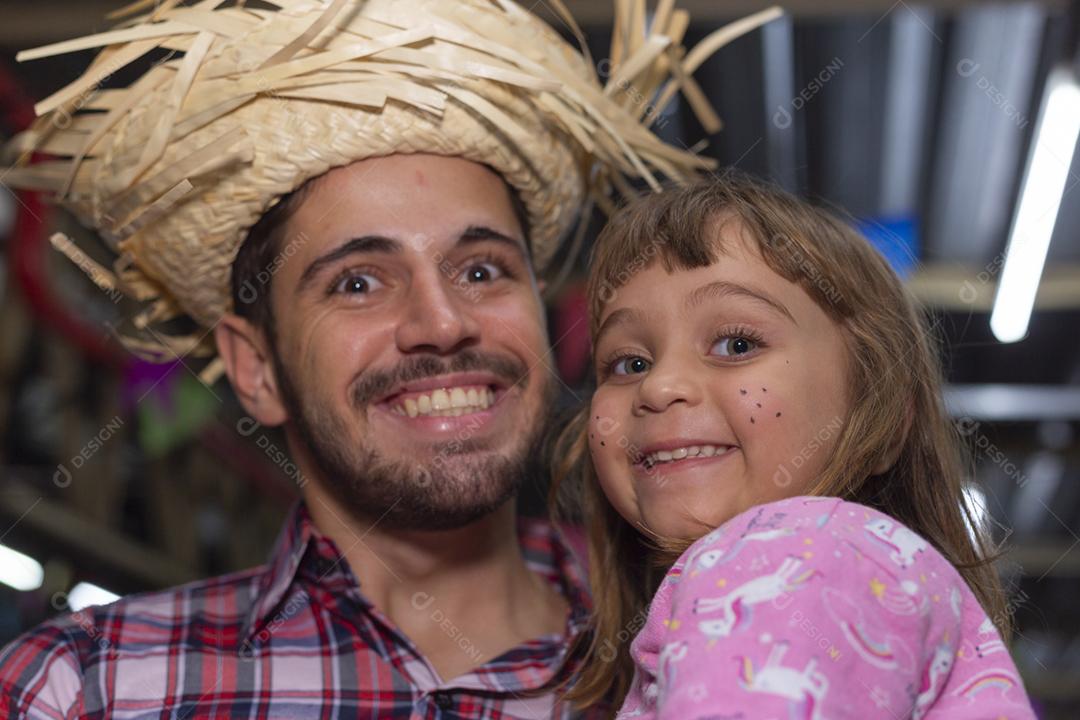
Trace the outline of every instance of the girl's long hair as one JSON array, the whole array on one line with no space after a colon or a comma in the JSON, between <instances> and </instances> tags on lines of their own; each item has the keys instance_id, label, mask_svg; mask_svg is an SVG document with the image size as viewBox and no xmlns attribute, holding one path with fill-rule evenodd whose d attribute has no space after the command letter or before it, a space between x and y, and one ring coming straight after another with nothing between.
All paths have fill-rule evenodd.
<instances>
[{"instance_id":1,"label":"girl's long hair","mask_svg":"<svg viewBox=\"0 0 1080 720\"><path fill-rule=\"evenodd\" d=\"M615 214L594 245L587 290L591 336L594 341L602 309L634 273L659 261L667 271L708 266L726 252L716 228L720 222L734 222L755 241L763 259L773 271L802 287L843 330L850 351L850 414L837 424L835 444L815 484L799 494L836 496L884 511L924 537L956 567L1006 640L1011 630L1002 586L992 563L998 556L988 529L980 526L963 490L972 466L960 432L950 420L943 405L938 342L910 294L880 254L865 239L838 218L783 191L731 172L721 177L639 198ZM690 543L646 537L616 513L601 491L587 452L588 407L581 410L555 440L551 504L554 518L583 521L588 525L589 578L594 609L591 633L584 634L574 654L585 659L568 697L582 707L606 700L617 709L628 691L633 671L628 645L644 621L649 604L666 569ZM890 469L874 476L873 469L893 459Z\"/></svg>"}]
</instances>

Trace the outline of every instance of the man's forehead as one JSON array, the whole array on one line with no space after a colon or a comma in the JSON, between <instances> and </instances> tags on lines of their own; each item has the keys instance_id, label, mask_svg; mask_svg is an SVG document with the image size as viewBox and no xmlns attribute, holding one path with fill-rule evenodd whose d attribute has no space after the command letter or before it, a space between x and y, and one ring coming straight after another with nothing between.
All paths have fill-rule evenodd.
<instances>
[{"instance_id":1,"label":"man's forehead","mask_svg":"<svg viewBox=\"0 0 1080 720\"><path fill-rule=\"evenodd\" d=\"M504 178L489 165L456 155L439 155L427 153L394 153L388 155L366 158L333 168L307 182L317 188L338 191L351 187L363 186L366 181L390 182L423 188L437 184L441 180L466 177L474 182L496 183L501 182L505 184Z\"/></svg>"},{"instance_id":2,"label":"man's forehead","mask_svg":"<svg viewBox=\"0 0 1080 720\"><path fill-rule=\"evenodd\" d=\"M398 154L363 160L332 169L306 183L292 200L295 207L289 222L292 235L302 231L314 240L310 253L355 237L380 236L398 244L405 250L422 251L455 245L464 237L474 238L482 233L470 232L470 228L479 228L516 239L527 255L531 255L528 239L528 216L515 191L503 177L485 165L462 158L420 154Z\"/></svg>"}]
</instances>

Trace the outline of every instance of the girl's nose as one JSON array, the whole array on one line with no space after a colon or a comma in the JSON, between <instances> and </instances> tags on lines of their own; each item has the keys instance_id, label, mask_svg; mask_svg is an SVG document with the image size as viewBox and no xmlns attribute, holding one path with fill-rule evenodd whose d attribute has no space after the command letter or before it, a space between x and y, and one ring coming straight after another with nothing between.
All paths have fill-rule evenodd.
<instances>
[{"instance_id":1,"label":"girl's nose","mask_svg":"<svg viewBox=\"0 0 1080 720\"><path fill-rule=\"evenodd\" d=\"M654 365L639 386L633 412L638 415L644 415L650 412L662 412L675 404L682 403L688 406L697 405L701 400L701 388L693 368L672 358Z\"/></svg>"}]
</instances>

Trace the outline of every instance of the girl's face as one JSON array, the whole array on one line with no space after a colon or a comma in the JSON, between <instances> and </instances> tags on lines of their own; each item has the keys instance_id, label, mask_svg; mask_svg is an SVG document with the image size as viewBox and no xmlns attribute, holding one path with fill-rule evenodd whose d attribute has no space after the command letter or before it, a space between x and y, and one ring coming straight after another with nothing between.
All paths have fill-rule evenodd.
<instances>
[{"instance_id":1,"label":"girl's face","mask_svg":"<svg viewBox=\"0 0 1080 720\"><path fill-rule=\"evenodd\" d=\"M736 221L715 224L726 252L711 266L668 273L659 261L651 264L615 291L603 310L595 350L598 386L591 403L588 443L601 486L616 510L629 522L666 537L692 540L754 505L804 493L814 483L848 417L847 346L841 329L802 288L772 271Z\"/></svg>"}]
</instances>

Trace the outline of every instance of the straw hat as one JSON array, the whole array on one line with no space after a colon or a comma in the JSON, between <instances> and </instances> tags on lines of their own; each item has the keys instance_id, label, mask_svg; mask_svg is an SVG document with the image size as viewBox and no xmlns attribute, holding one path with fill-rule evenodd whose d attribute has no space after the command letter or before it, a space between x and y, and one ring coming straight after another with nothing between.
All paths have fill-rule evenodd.
<instances>
[{"instance_id":1,"label":"straw hat","mask_svg":"<svg viewBox=\"0 0 1080 720\"><path fill-rule=\"evenodd\" d=\"M608 208L611 189L630 194L631 180L642 179L658 191L660 176L683 182L713 162L663 142L648 128L675 93L681 91L709 132L721 125L690 74L719 47L780 14L767 10L716 31L688 53L680 44L690 18L670 0L661 0L647 29L644 0L617 0L611 55L595 65L561 0L547 1L578 40L580 51L539 18L509 0L272 0L257 7L206 0L182 7L179 0L141 0L109 17L128 18L111 31L19 53L20 61L103 47L83 76L37 104L38 122L4 147L5 182L13 187L48 191L83 224L97 232L114 255L111 270L95 261L63 235L54 235L51 242L104 289L124 294L145 305L121 340L142 357L165 361L176 355L214 356L211 328L231 308L230 267L249 228L284 195L330 169L369 157L418 152L462 157L492 166L518 191L529 214L535 265L544 269L589 199ZM116 72L158 48L174 51L123 89L101 87ZM187 315L200 327L192 334L168 335L161 324ZM203 374L210 381L222 372L218 361Z\"/></svg>"}]
</instances>

